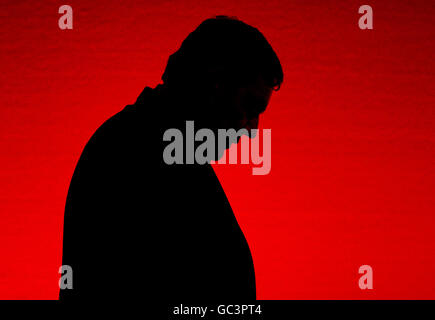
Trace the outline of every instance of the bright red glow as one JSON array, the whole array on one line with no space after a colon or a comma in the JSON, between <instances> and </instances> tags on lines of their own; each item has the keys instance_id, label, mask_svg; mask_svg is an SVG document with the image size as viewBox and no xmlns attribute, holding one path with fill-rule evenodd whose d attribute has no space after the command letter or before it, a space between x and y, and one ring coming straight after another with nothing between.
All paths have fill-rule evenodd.
<instances>
[{"instance_id":1,"label":"bright red glow","mask_svg":"<svg viewBox=\"0 0 435 320\"><path fill-rule=\"evenodd\" d=\"M60 1L9 1L1 5L0 96L0 299L57 299L64 207L68 185L82 148L96 128L108 117L134 101L144 86L155 86L159 81L169 55L177 49L183 39L204 19L219 14L234 16L260 29L275 49L283 64L285 81L280 91L273 95L270 106L261 119L261 127L272 129L272 170L268 176L252 176L249 166L218 166L216 170L252 250L256 272L258 299L399 299L435 298L435 97L434 26L435 6L428 1L373 1L374 30L359 30L359 1L260 1L256 0L164 1L137 2L113 1L70 1L74 14L74 30L59 30L58 23ZM362 291L358 286L358 267L365 264L373 267L374 289Z\"/></svg>"}]
</instances>

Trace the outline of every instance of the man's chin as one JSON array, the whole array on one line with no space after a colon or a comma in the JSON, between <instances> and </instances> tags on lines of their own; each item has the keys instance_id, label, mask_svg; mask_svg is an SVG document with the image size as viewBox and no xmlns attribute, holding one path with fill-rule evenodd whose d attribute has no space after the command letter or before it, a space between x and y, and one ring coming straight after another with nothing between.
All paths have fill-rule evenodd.
<instances>
[{"instance_id":1,"label":"man's chin","mask_svg":"<svg viewBox=\"0 0 435 320\"><path fill-rule=\"evenodd\" d=\"M231 148L232 143L230 143L226 148L222 149L220 149L216 148L215 153L215 155L209 157L208 162L213 164L213 162L219 162L217 161L221 160L225 153L225 151L229 149L230 146Z\"/></svg>"}]
</instances>

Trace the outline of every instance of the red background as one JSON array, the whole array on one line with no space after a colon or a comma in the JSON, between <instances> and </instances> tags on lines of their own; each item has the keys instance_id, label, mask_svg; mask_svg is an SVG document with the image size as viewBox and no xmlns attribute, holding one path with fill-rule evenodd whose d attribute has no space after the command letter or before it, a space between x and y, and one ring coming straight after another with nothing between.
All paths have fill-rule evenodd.
<instances>
[{"instance_id":1,"label":"red background","mask_svg":"<svg viewBox=\"0 0 435 320\"><path fill-rule=\"evenodd\" d=\"M220 166L216 169L253 252L259 299L394 299L435 298L435 202L433 197L435 189L434 33L435 3L431 1L260 1L254 0L232 1L67 1L74 9L74 29L62 31L58 27L60 1L3 1L0 5L0 157L0 299L57 299L64 203L70 179L82 148L95 129L107 118L135 99L145 85L158 84L168 57L201 21L216 14L236 16L261 30L276 50L284 68L285 82L261 120L263 128L272 128L272 170L268 176L252 176L249 166ZM359 30L358 25L358 7L369 3L374 9L374 30ZM362 291L358 286L358 267L364 264L372 265L374 273L374 289Z\"/></svg>"}]
</instances>

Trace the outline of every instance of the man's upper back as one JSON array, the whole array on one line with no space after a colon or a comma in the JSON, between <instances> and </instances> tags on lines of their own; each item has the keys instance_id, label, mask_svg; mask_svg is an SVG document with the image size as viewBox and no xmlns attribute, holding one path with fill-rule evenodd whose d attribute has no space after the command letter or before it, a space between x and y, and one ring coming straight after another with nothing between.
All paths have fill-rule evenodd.
<instances>
[{"instance_id":1,"label":"man's upper back","mask_svg":"<svg viewBox=\"0 0 435 320\"><path fill-rule=\"evenodd\" d=\"M74 290L61 290L61 298L95 299L99 300L137 298L150 293L156 297L187 300L207 300L239 298L246 299L255 299L255 277L250 251L242 232L239 227L223 190L210 165L166 165L162 160L163 144L162 139L165 122L158 109L168 107L159 105L149 88L145 90L137 104L129 106L105 122L96 132L85 147L75 170L68 193L65 214L63 264L72 265L74 272Z\"/></svg>"}]
</instances>

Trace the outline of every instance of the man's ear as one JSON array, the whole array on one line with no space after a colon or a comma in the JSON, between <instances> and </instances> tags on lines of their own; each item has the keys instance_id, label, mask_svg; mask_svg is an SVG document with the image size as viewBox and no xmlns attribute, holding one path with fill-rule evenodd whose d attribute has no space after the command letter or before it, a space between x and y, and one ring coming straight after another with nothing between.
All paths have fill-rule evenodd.
<instances>
[{"instance_id":1,"label":"man's ear","mask_svg":"<svg viewBox=\"0 0 435 320\"><path fill-rule=\"evenodd\" d=\"M209 98L210 96L210 101L214 103L218 103L220 97L222 97L223 93L223 86L221 82L217 79L213 79L209 85L210 91L208 92Z\"/></svg>"}]
</instances>

